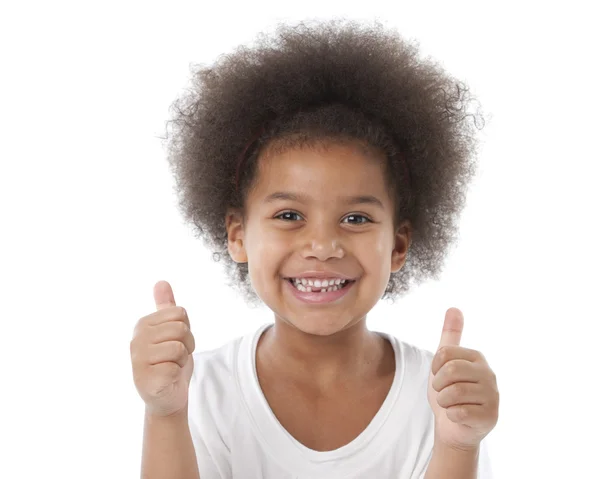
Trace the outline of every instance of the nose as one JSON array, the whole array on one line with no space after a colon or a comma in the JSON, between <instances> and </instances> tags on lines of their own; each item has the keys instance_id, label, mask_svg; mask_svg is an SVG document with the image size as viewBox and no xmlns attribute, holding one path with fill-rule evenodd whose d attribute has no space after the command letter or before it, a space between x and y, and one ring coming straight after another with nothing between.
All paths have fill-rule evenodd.
<instances>
[{"instance_id":1,"label":"nose","mask_svg":"<svg viewBox=\"0 0 600 479\"><path fill-rule=\"evenodd\" d=\"M302 257L306 259L315 258L321 261L325 261L331 258L342 258L345 254L340 241L339 233L336 229L322 225L306 229L306 235L303 240Z\"/></svg>"}]
</instances>

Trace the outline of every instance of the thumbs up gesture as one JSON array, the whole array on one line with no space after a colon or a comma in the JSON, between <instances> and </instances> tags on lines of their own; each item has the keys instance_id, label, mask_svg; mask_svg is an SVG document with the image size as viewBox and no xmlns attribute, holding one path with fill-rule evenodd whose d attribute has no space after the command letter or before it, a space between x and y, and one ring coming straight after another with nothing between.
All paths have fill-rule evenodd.
<instances>
[{"instance_id":1,"label":"thumbs up gesture","mask_svg":"<svg viewBox=\"0 0 600 479\"><path fill-rule=\"evenodd\" d=\"M130 346L134 382L137 390L146 405L146 411L153 415L168 416L180 412L187 407L189 385L193 370L193 358L191 354L195 348L195 344L186 310L182 307L176 305L172 289L167 281L159 281L154 287L154 297L157 311L141 318L136 324Z\"/></svg>"},{"instance_id":2,"label":"thumbs up gesture","mask_svg":"<svg viewBox=\"0 0 600 479\"><path fill-rule=\"evenodd\" d=\"M498 420L499 396L495 375L480 352L459 346L464 324L462 312L456 308L450 308L446 313L440 344L432 362L428 386L428 401L435 417L435 441L454 449L463 450L476 449L482 440L495 426Z\"/></svg>"}]
</instances>

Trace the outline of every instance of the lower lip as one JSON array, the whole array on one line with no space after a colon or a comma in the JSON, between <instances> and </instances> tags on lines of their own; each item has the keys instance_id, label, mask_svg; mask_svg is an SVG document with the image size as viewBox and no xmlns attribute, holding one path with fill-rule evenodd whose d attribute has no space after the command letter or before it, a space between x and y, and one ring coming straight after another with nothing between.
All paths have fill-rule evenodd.
<instances>
[{"instance_id":1,"label":"lower lip","mask_svg":"<svg viewBox=\"0 0 600 479\"><path fill-rule=\"evenodd\" d=\"M336 291L320 292L302 292L292 285L290 281L284 278L284 281L295 297L301 301L308 303L315 304L328 303L333 302L341 298L347 294L349 290L353 288L356 282L355 280L347 286Z\"/></svg>"}]
</instances>

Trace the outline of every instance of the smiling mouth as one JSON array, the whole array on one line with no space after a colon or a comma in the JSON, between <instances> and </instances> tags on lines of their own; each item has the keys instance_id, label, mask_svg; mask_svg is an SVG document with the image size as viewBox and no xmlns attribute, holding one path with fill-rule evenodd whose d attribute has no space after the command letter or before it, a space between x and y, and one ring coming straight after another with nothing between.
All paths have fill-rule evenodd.
<instances>
[{"instance_id":1,"label":"smiling mouth","mask_svg":"<svg viewBox=\"0 0 600 479\"><path fill-rule=\"evenodd\" d=\"M311 292L315 293L322 292L322 293L330 291L331 285L326 288L322 288L314 286L306 285L302 285L306 288L311 288ZM346 288L357 281L355 280L346 280L345 282L334 286L336 287L335 292ZM297 284L293 278L285 278L291 285L297 289Z\"/></svg>"}]
</instances>

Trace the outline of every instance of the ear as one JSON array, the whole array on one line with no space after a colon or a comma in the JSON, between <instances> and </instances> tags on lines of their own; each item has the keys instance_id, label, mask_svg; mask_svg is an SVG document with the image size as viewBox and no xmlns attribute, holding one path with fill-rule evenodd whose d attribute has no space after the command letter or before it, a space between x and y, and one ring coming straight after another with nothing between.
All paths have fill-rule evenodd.
<instances>
[{"instance_id":1,"label":"ear","mask_svg":"<svg viewBox=\"0 0 600 479\"><path fill-rule=\"evenodd\" d=\"M226 226L228 241L228 251L232 259L237 263L246 263L248 260L246 251L244 245L244 227L243 216L240 210L229 208L226 214Z\"/></svg>"},{"instance_id":2,"label":"ear","mask_svg":"<svg viewBox=\"0 0 600 479\"><path fill-rule=\"evenodd\" d=\"M405 264L411 240L412 229L409 220L404 220L399 226L396 231L394 239L394 248L391 255L391 272L395 273L399 271Z\"/></svg>"}]
</instances>

